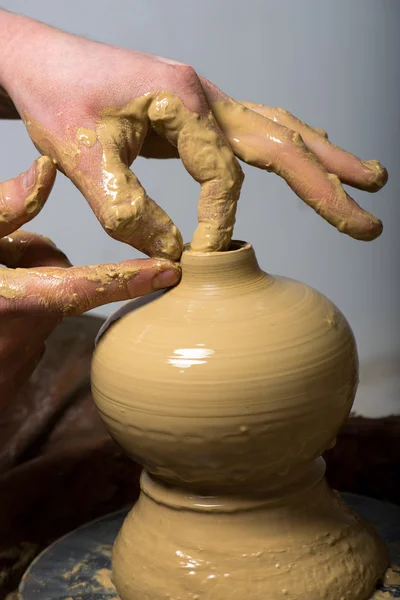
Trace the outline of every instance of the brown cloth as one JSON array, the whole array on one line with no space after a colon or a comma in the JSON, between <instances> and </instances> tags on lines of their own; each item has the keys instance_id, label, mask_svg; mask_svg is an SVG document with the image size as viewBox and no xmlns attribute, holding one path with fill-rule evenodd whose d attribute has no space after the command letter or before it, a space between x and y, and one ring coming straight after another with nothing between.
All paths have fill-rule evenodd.
<instances>
[{"instance_id":1,"label":"brown cloth","mask_svg":"<svg viewBox=\"0 0 400 600\"><path fill-rule=\"evenodd\" d=\"M90 381L90 366L96 334L104 321L99 318L85 316L65 319L48 340L45 357L31 378L12 403L0 415L0 598L4 598L7 592L15 589L24 570L39 551L60 536L88 521L133 502L138 494L139 467L126 458L110 438L98 416L91 396Z\"/></svg>"},{"instance_id":2,"label":"brown cloth","mask_svg":"<svg viewBox=\"0 0 400 600\"><path fill-rule=\"evenodd\" d=\"M65 319L48 340L46 355L36 371L12 404L0 414L0 600L16 589L23 572L34 557L47 545L65 533L90 520L134 502L138 495L140 468L126 458L110 438L100 420L91 397L90 382L90 364L96 335L104 320L98 318L85 316ZM400 503L400 494L396 480L400 458L400 416L386 419L371 420L360 418L351 418L339 436L336 448L327 454L329 480L335 488L376 497Z\"/></svg>"}]
</instances>

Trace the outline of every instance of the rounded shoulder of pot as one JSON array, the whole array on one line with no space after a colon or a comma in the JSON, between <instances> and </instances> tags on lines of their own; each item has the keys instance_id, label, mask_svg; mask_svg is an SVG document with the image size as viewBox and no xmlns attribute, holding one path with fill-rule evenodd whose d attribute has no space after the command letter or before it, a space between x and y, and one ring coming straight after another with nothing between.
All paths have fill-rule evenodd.
<instances>
[{"instance_id":1,"label":"rounded shoulder of pot","mask_svg":"<svg viewBox=\"0 0 400 600\"><path fill-rule=\"evenodd\" d=\"M261 272L261 276L251 279L239 287L228 285L219 287L213 284L197 286L198 281L191 282L184 278L179 285L172 289L154 293L126 304L109 318L100 330L96 342L109 331L103 343L97 347L95 360L105 361L106 355L118 363L121 359L128 371L133 349L140 353L139 347L152 349L152 365L158 356L161 363L178 349L202 346L212 350L212 362L229 355L231 360L239 360L243 353L254 354L257 360L272 353L293 356L293 361L303 363L329 356L346 361L350 355L356 354L356 345L351 327L342 313L327 297L311 287L298 281Z\"/></svg>"},{"instance_id":2,"label":"rounded shoulder of pot","mask_svg":"<svg viewBox=\"0 0 400 600\"><path fill-rule=\"evenodd\" d=\"M126 302L113 313L108 317L101 327L95 339L95 346L97 345L100 339L107 331L111 326L123 317L132 312L152 302L156 299L163 295L168 290L159 290L149 294Z\"/></svg>"}]
</instances>

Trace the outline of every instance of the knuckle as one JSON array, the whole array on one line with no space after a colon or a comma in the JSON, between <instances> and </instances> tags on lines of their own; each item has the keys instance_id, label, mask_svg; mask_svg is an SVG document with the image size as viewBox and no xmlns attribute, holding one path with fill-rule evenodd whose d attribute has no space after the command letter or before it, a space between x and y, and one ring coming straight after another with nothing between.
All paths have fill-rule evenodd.
<instances>
[{"instance_id":1,"label":"knuckle","mask_svg":"<svg viewBox=\"0 0 400 600\"><path fill-rule=\"evenodd\" d=\"M229 169L221 176L221 179L224 183L224 187L226 191L231 195L237 198L239 197L241 189L244 179L244 175L243 171L238 162L235 158L231 164Z\"/></svg>"},{"instance_id":2,"label":"knuckle","mask_svg":"<svg viewBox=\"0 0 400 600\"><path fill-rule=\"evenodd\" d=\"M90 307L90 300L84 288L84 286L75 281L73 282L66 280L59 291L55 298L55 302L56 312L64 316L71 316L80 314L86 312Z\"/></svg>"},{"instance_id":3,"label":"knuckle","mask_svg":"<svg viewBox=\"0 0 400 600\"><path fill-rule=\"evenodd\" d=\"M303 149L305 148L305 144L301 135L297 131L290 129L288 129L288 140L290 144L298 148Z\"/></svg>"},{"instance_id":4,"label":"knuckle","mask_svg":"<svg viewBox=\"0 0 400 600\"><path fill-rule=\"evenodd\" d=\"M175 82L176 87L182 91L193 92L204 94L203 89L199 78L194 68L188 65L179 65L172 67L173 75Z\"/></svg>"},{"instance_id":5,"label":"knuckle","mask_svg":"<svg viewBox=\"0 0 400 600\"><path fill-rule=\"evenodd\" d=\"M239 193L244 179L244 173L238 161L229 146L219 146L217 143L218 152L214 153L209 153L202 161L202 165L203 169L207 175L212 173L215 179L219 180L222 184L225 190ZM204 180L206 181L208 177L204 175Z\"/></svg>"},{"instance_id":6,"label":"knuckle","mask_svg":"<svg viewBox=\"0 0 400 600\"><path fill-rule=\"evenodd\" d=\"M185 64L180 64L173 67L177 77L184 81L190 82L193 81L198 81L198 76L194 68L189 65Z\"/></svg>"},{"instance_id":7,"label":"knuckle","mask_svg":"<svg viewBox=\"0 0 400 600\"><path fill-rule=\"evenodd\" d=\"M236 159L233 163L231 171L231 176L227 180L227 188L231 191L239 194L244 180L244 174L242 169Z\"/></svg>"},{"instance_id":8,"label":"knuckle","mask_svg":"<svg viewBox=\"0 0 400 600\"><path fill-rule=\"evenodd\" d=\"M101 217L101 221L104 229L111 237L118 237L130 234L135 227L136 222L143 209L143 206L145 202L145 194L140 194L135 197L135 200L128 204L117 205L107 208Z\"/></svg>"},{"instance_id":9,"label":"knuckle","mask_svg":"<svg viewBox=\"0 0 400 600\"><path fill-rule=\"evenodd\" d=\"M294 116L291 113L285 109L277 107L278 108L275 108L276 113L281 116L286 118Z\"/></svg>"}]
</instances>

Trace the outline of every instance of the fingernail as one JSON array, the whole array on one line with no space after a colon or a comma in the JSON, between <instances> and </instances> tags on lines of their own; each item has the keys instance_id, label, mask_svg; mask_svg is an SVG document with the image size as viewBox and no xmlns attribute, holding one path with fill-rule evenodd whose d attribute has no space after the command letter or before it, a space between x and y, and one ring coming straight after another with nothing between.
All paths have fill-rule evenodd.
<instances>
[{"instance_id":1,"label":"fingernail","mask_svg":"<svg viewBox=\"0 0 400 600\"><path fill-rule=\"evenodd\" d=\"M386 169L378 161L374 160L369 160L367 161L362 161L362 164L367 168L373 173L372 181L373 181L377 189L381 189L387 182L388 178L388 174Z\"/></svg>"},{"instance_id":2,"label":"fingernail","mask_svg":"<svg viewBox=\"0 0 400 600\"><path fill-rule=\"evenodd\" d=\"M152 286L154 290L160 289L167 288L177 283L178 283L180 277L178 272L169 268L168 270L162 272L158 274L153 278L152 282Z\"/></svg>"},{"instance_id":3,"label":"fingernail","mask_svg":"<svg viewBox=\"0 0 400 600\"><path fill-rule=\"evenodd\" d=\"M380 172L382 169L383 168L381 164L376 160L368 160L366 161L362 161L363 165L367 167L370 170L376 172Z\"/></svg>"},{"instance_id":4,"label":"fingernail","mask_svg":"<svg viewBox=\"0 0 400 600\"><path fill-rule=\"evenodd\" d=\"M28 171L23 174L22 179L22 187L26 190L28 190L34 186L36 182L37 176L36 161L35 161Z\"/></svg>"}]
</instances>

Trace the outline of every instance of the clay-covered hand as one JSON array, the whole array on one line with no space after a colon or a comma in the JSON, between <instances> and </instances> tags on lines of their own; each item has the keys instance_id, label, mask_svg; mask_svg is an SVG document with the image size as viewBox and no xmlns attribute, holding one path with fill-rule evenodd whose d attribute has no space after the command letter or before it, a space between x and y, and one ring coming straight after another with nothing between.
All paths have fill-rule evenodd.
<instances>
[{"instance_id":1,"label":"clay-covered hand","mask_svg":"<svg viewBox=\"0 0 400 600\"><path fill-rule=\"evenodd\" d=\"M46 339L56 325L65 315L76 315L106 303L142 296L156 289L167 287L177 282L180 276L178 264L162 259L133 260L115 264L72 267L65 255L49 240L42 236L19 229L12 231L7 221L0 219L0 264L7 268L0 268L0 408L13 399L15 394L31 374L43 354ZM21 224L31 219L28 208L36 202L43 203L51 189L55 174L55 166L49 158L41 157L34 165L35 176L27 175L0 185L0 199L8 198L20 212L13 215L14 221Z\"/></svg>"},{"instance_id":2,"label":"clay-covered hand","mask_svg":"<svg viewBox=\"0 0 400 600\"><path fill-rule=\"evenodd\" d=\"M342 187L342 182L370 192L379 190L387 180L386 170L376 161L362 161L330 143L323 131L308 126L285 111L234 100L196 73L190 66L158 57L109 46L64 33L37 22L7 13L7 29L3 44L0 84L7 92L25 123L33 141L42 154L49 156L83 193L106 231L114 238L130 244L151 256L179 258L182 250L182 239L178 230L166 214L148 195L129 167L138 155L165 158L179 156L187 170L201 185L198 213L199 223L191 245L196 250L219 250L229 247L243 176L237 158L262 169L276 173L284 178L296 194L330 223L354 238L368 240L376 238L382 230L381 221L358 206Z\"/></svg>"}]
</instances>

